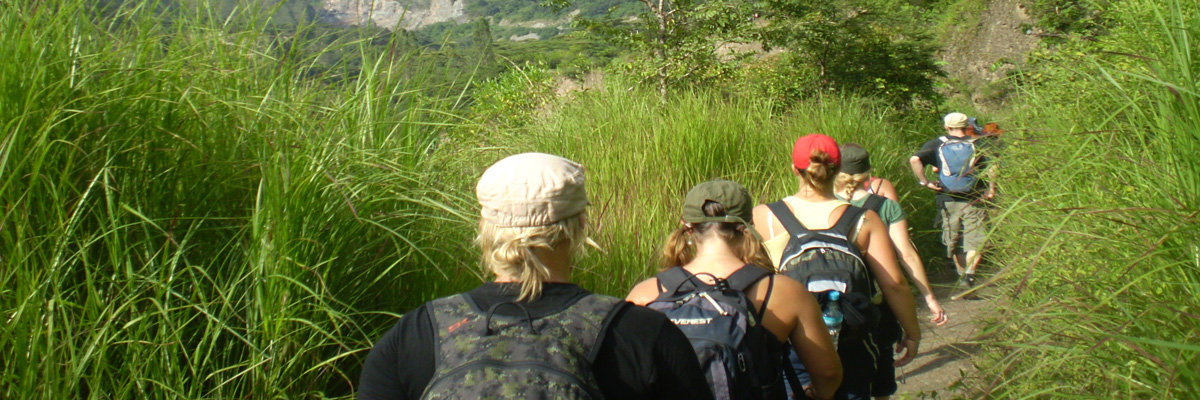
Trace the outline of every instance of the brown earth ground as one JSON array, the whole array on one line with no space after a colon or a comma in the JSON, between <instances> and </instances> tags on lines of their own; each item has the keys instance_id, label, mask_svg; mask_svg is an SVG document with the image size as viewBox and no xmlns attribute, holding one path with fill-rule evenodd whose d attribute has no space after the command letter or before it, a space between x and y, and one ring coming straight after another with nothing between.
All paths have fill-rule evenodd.
<instances>
[{"instance_id":1,"label":"brown earth ground","mask_svg":"<svg viewBox=\"0 0 1200 400\"><path fill-rule=\"evenodd\" d=\"M973 397L957 382L976 371L971 358L979 349L977 338L980 334L982 322L996 307L998 299L993 290L983 288L962 299L952 301L950 297L961 292L952 288L957 277L952 266L941 268L930 276L931 283L942 307L947 313L949 321L946 325L938 327L929 322L929 313L923 302L918 302L918 316L920 320L923 336L919 354L912 363L897 369L896 373L900 388L893 399L963 399Z\"/></svg>"}]
</instances>

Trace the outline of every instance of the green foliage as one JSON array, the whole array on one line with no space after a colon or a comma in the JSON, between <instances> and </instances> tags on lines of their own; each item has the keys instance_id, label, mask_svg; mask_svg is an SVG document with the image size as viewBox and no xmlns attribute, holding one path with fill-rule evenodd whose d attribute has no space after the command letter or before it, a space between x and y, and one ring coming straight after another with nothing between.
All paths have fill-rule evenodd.
<instances>
[{"instance_id":1,"label":"green foliage","mask_svg":"<svg viewBox=\"0 0 1200 400\"><path fill-rule=\"evenodd\" d=\"M641 16L632 22L611 14L603 18L578 18L577 23L589 31L600 35L610 41L631 49L634 55L633 59L622 66L623 71L636 77L639 81L653 83L664 97L669 88L709 85L728 79L734 66L717 56L716 44L744 39L748 29L747 18L751 14L748 2L720 0L678 0L659 2L646 0Z\"/></svg>"},{"instance_id":2,"label":"green foliage","mask_svg":"<svg viewBox=\"0 0 1200 400\"><path fill-rule=\"evenodd\" d=\"M787 88L773 87L766 90L771 93L792 94L809 97L822 92L849 92L882 97L896 106L908 107L915 101L935 103L940 99L934 89L934 80L944 74L934 61L935 46L928 33L911 23L917 13L913 10L883 2L848 3L801 0L776 0L766 2L771 23L762 29L761 34L766 45L786 49L794 54L775 61L777 71L798 73L785 79L802 81ZM779 63L804 64L784 66ZM896 15L910 15L904 19Z\"/></svg>"},{"instance_id":3,"label":"green foliage","mask_svg":"<svg viewBox=\"0 0 1200 400\"><path fill-rule=\"evenodd\" d=\"M1200 100L1199 59L1200 10L1182 1L1123 0L1107 3L1102 11L1114 18L1095 42L1060 42L1057 53L1041 53L1020 90L1027 103L1019 123L1027 128L1010 137L1001 184L1007 199L1003 216L994 236L1013 298L991 331L998 340L982 353L990 355L975 386L990 397L1009 398L1043 394L1076 398L1196 399L1200 391L1200 338L1195 333L1200 320L1200 201Z\"/></svg>"},{"instance_id":4,"label":"green foliage","mask_svg":"<svg viewBox=\"0 0 1200 400\"><path fill-rule=\"evenodd\" d=\"M583 32L578 32L560 36L544 40L516 42L502 41L495 44L497 53L511 65L521 65L532 64L543 65L559 74L572 77L579 77L593 70L602 68L619 57L620 51L615 45Z\"/></svg>"},{"instance_id":5,"label":"green foliage","mask_svg":"<svg viewBox=\"0 0 1200 400\"><path fill-rule=\"evenodd\" d=\"M1022 3L1036 22L1037 27L1057 35L1072 34L1081 34L1090 36L1098 33L1104 23L1100 11L1102 7L1092 0L1023 0Z\"/></svg>"},{"instance_id":6,"label":"green foliage","mask_svg":"<svg viewBox=\"0 0 1200 400\"><path fill-rule=\"evenodd\" d=\"M0 398L317 398L349 395L365 350L399 311L474 278L471 274L450 273L470 263L461 257L470 239L464 199L442 190L442 182L455 175L441 167L438 149L444 128L454 123L452 103L425 96L423 77L410 74L405 54L389 53L394 40L377 47L376 36L347 34L328 48L311 48L302 34L273 36L260 16L236 13L216 20L212 8L179 9L165 17L152 1L122 3L100 13L82 1L0 2L0 177L0 314L5 322L0 327ZM325 62L328 53L359 55Z\"/></svg>"},{"instance_id":7,"label":"green foliage","mask_svg":"<svg viewBox=\"0 0 1200 400\"><path fill-rule=\"evenodd\" d=\"M558 103L550 112L537 116L526 129L501 129L492 134L500 150L488 150L481 160L492 160L513 152L538 151L564 155L585 164L588 175L590 236L602 247L577 263L576 280L586 287L621 296L635 283L655 273L659 248L667 235L678 223L680 202L688 189L699 182L720 177L735 180L747 186L758 201L774 200L794 192L797 184L789 169L791 143L806 132L825 132L840 140L855 141L870 147L878 175L894 180L904 193L919 194L904 199L916 230L914 237L924 248L936 242L936 236L923 227L930 227L934 204L927 192L918 191L902 164L927 135L894 109L872 99L829 97L817 102L798 104L781 117L776 107L748 96L727 97L715 90L680 90L664 101L656 91L643 87L630 90L632 83L612 76L602 89L583 91Z\"/></svg>"},{"instance_id":8,"label":"green foliage","mask_svg":"<svg viewBox=\"0 0 1200 400\"><path fill-rule=\"evenodd\" d=\"M490 125L492 129L505 130L521 126L531 121L536 110L547 105L554 95L555 78L546 68L528 65L513 68L498 76L484 82L475 89L474 94L473 115L477 122Z\"/></svg>"}]
</instances>

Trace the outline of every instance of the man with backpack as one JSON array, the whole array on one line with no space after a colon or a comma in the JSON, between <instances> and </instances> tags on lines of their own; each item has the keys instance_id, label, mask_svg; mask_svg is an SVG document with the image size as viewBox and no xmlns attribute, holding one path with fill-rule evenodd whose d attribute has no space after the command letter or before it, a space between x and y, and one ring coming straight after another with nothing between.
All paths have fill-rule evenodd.
<instances>
[{"instance_id":1,"label":"man with backpack","mask_svg":"<svg viewBox=\"0 0 1200 400\"><path fill-rule=\"evenodd\" d=\"M687 337L663 314L609 296L597 295L571 283L574 259L586 238L586 195L583 166L550 154L526 153L507 157L486 170L475 189L482 213L476 242L481 249L482 263L496 278L467 292L435 299L405 314L371 349L362 371L357 396L361 399L713 399Z\"/></svg>"},{"instance_id":2,"label":"man with backpack","mask_svg":"<svg viewBox=\"0 0 1200 400\"><path fill-rule=\"evenodd\" d=\"M947 250L947 257L952 259L959 275L957 287L974 287L976 270L981 258L981 252L987 232L984 201L992 199L995 194L994 180L981 180L989 161L984 148L986 142L970 135L970 119L963 113L953 112L944 117L944 128L947 134L926 142L919 151L910 158L912 170L922 187L939 192L936 196L942 228L942 241ZM927 166L936 166L937 181L928 180L924 171Z\"/></svg>"}]
</instances>

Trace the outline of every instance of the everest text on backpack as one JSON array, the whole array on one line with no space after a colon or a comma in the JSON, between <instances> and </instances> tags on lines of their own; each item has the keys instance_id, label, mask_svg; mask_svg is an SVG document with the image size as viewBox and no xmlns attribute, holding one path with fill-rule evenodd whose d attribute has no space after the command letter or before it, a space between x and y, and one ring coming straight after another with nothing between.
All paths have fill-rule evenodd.
<instances>
[{"instance_id":1,"label":"everest text on backpack","mask_svg":"<svg viewBox=\"0 0 1200 400\"><path fill-rule=\"evenodd\" d=\"M771 283L762 306L756 310L744 291L763 278L773 279L771 273L757 266L746 265L724 279L706 276L712 283L708 283L680 267L673 267L657 275L662 294L646 306L662 312L678 326L690 340L703 368L716 399L783 399L785 394L781 372L786 354L782 347L771 348L770 333L761 324L763 312L770 297Z\"/></svg>"}]
</instances>

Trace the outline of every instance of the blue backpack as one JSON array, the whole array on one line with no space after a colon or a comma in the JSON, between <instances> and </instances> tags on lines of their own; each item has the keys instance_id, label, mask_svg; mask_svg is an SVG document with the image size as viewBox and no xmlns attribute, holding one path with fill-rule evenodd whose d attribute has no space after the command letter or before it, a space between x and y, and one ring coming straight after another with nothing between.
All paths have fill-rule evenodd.
<instances>
[{"instance_id":1,"label":"blue backpack","mask_svg":"<svg viewBox=\"0 0 1200 400\"><path fill-rule=\"evenodd\" d=\"M759 267L748 264L724 279L712 277L713 283L709 284L681 267L674 267L657 274L661 294L646 306L664 313L689 339L716 399L784 399L786 394L782 378L795 379L795 373L785 361L787 353L766 335L772 335L761 324L773 283L773 274ZM762 279L771 279L762 307L756 309L743 291Z\"/></svg>"},{"instance_id":2,"label":"blue backpack","mask_svg":"<svg viewBox=\"0 0 1200 400\"><path fill-rule=\"evenodd\" d=\"M974 138L966 137L939 136L941 143L938 148L939 166L939 181L945 190L952 193L965 193L974 190L979 180L976 176L975 171L976 164L978 160Z\"/></svg>"}]
</instances>

